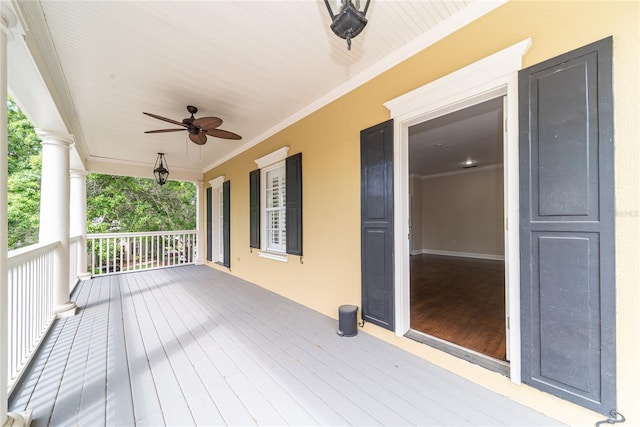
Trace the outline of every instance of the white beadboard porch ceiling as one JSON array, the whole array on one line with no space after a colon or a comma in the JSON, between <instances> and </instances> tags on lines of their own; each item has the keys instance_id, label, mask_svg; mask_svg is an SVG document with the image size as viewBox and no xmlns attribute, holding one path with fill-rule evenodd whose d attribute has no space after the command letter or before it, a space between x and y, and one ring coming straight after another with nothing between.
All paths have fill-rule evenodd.
<instances>
[{"instance_id":1,"label":"white beadboard porch ceiling","mask_svg":"<svg viewBox=\"0 0 640 427\"><path fill-rule=\"evenodd\" d=\"M90 169L105 170L118 165L142 166L150 171L157 152L165 152L170 168L194 176L251 146L446 35L503 3L471 0L419 1L372 0L367 17L369 22L362 34L353 40L352 51L347 50L345 41L332 34L325 4L314 0L287 1L273 0L251 1L224 1L41 1L39 8L30 7L29 13L40 13L48 31L37 32L51 38L55 52L47 61L58 62L61 72L54 83L65 99L79 152ZM146 130L170 128L174 125L142 115L143 111L178 120L188 117L186 105L199 107L196 117L217 116L224 120L220 128L243 135L240 142L209 137L207 144L200 147L188 141L187 133L143 134Z\"/></svg>"}]
</instances>

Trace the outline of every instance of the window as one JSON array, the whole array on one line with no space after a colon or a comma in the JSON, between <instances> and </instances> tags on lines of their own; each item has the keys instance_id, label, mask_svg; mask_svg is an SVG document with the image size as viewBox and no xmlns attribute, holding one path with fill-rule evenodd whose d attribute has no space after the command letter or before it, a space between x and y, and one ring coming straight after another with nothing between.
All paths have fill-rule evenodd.
<instances>
[{"instance_id":1,"label":"window","mask_svg":"<svg viewBox=\"0 0 640 427\"><path fill-rule=\"evenodd\" d=\"M218 263L228 267L230 266L229 214L229 202L230 182L225 180L225 176L221 176L210 181L211 188L207 189L208 201L207 211L208 215L207 221L208 255L207 260Z\"/></svg>"},{"instance_id":2,"label":"window","mask_svg":"<svg viewBox=\"0 0 640 427\"><path fill-rule=\"evenodd\" d=\"M265 229L263 233L265 237L265 249L268 251L286 253L286 188L285 163L282 161L271 167L262 171L263 175L264 188L262 198L265 203L263 222Z\"/></svg>"},{"instance_id":3,"label":"window","mask_svg":"<svg viewBox=\"0 0 640 427\"><path fill-rule=\"evenodd\" d=\"M287 254L302 255L302 182L301 153L287 158L288 147L284 147L255 161L259 169L251 172L249 177L250 193L249 201L250 213L250 247L260 249L259 256L287 262Z\"/></svg>"},{"instance_id":4,"label":"window","mask_svg":"<svg viewBox=\"0 0 640 427\"><path fill-rule=\"evenodd\" d=\"M217 197L218 201L217 206L217 220L218 244L218 250L216 262L223 263L224 259L224 230L223 226L224 222L223 219L224 207L223 188L221 185L217 193Z\"/></svg>"}]
</instances>

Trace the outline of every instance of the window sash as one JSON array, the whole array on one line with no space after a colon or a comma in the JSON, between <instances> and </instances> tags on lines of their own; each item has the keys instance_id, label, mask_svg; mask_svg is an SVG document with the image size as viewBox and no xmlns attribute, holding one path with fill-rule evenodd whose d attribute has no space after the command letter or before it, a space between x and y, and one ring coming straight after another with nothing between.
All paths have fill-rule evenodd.
<instances>
[{"instance_id":1,"label":"window sash","mask_svg":"<svg viewBox=\"0 0 640 427\"><path fill-rule=\"evenodd\" d=\"M223 191L223 187L221 186L218 191L218 220L217 224L218 240L218 257L217 261L221 263L224 262L224 224L223 220L224 208Z\"/></svg>"},{"instance_id":2,"label":"window sash","mask_svg":"<svg viewBox=\"0 0 640 427\"><path fill-rule=\"evenodd\" d=\"M264 170L264 190L263 195L264 199L264 213L263 220L264 228L263 232L264 240L264 250L273 252L286 253L286 170L284 162L280 162Z\"/></svg>"}]
</instances>

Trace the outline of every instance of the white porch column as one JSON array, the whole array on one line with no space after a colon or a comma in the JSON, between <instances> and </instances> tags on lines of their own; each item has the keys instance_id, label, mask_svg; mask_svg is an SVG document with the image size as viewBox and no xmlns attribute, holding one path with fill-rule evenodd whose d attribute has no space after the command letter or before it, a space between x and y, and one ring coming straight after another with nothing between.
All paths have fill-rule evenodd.
<instances>
[{"instance_id":1,"label":"white porch column","mask_svg":"<svg viewBox=\"0 0 640 427\"><path fill-rule=\"evenodd\" d=\"M8 237L7 213L8 191L7 185L8 173L8 164L7 159L8 155L7 112L7 43L14 39L11 30L17 23L17 18L3 1L0 5L0 426L11 426L15 427L29 425L31 420L31 413L8 413L8 294Z\"/></svg>"},{"instance_id":2,"label":"white porch column","mask_svg":"<svg viewBox=\"0 0 640 427\"><path fill-rule=\"evenodd\" d=\"M69 300L69 284L70 280L69 263L70 207L70 149L73 139L72 135L36 129L38 135L42 141L42 165L41 188L40 225L39 242L60 242L54 252L54 279L53 302L55 315L61 317L75 315L76 305Z\"/></svg>"},{"instance_id":3,"label":"white porch column","mask_svg":"<svg viewBox=\"0 0 640 427\"><path fill-rule=\"evenodd\" d=\"M196 219L197 241L197 253L195 261L196 266L204 264L204 234L205 224L204 220L205 216L206 203L204 203L204 181L195 181L196 189Z\"/></svg>"},{"instance_id":4,"label":"white porch column","mask_svg":"<svg viewBox=\"0 0 640 427\"><path fill-rule=\"evenodd\" d=\"M5 11L2 7L0 18L0 98L0 145L0 425L4 425L7 420L8 403L7 399L8 371L8 278L7 255L8 251L7 226L7 187L8 167L7 159L8 153L7 136L7 106L6 102L7 96L7 39L9 18L5 18Z\"/></svg>"},{"instance_id":5,"label":"white porch column","mask_svg":"<svg viewBox=\"0 0 640 427\"><path fill-rule=\"evenodd\" d=\"M89 172L78 170L71 170L70 179L70 237L80 236L77 265L78 267L76 272L70 272L71 278L75 275L81 280L88 280L91 276L87 271L87 237L86 214L87 210L86 195L86 177Z\"/></svg>"}]
</instances>

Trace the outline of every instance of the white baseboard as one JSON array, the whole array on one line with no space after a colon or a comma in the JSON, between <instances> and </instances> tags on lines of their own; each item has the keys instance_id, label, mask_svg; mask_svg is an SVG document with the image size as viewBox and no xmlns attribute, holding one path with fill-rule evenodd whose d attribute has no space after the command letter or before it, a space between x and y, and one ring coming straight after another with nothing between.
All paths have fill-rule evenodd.
<instances>
[{"instance_id":1,"label":"white baseboard","mask_svg":"<svg viewBox=\"0 0 640 427\"><path fill-rule=\"evenodd\" d=\"M447 256L459 257L481 259L493 260L497 260L504 261L505 258L504 255L488 254L462 252L446 251L430 249L416 249L411 251L411 256L416 255L425 254Z\"/></svg>"}]
</instances>

